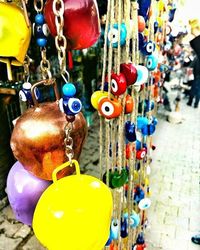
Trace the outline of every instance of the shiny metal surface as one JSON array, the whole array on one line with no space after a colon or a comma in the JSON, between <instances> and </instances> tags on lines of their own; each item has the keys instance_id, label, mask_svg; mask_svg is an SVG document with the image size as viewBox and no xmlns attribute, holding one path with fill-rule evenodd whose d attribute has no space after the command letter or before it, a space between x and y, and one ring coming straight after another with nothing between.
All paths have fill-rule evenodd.
<instances>
[{"instance_id":1,"label":"shiny metal surface","mask_svg":"<svg viewBox=\"0 0 200 250\"><path fill-rule=\"evenodd\" d=\"M65 114L60 111L56 102L52 103L45 103L41 104L37 107L30 108L18 119L14 128L11 139L11 147L17 160L21 162L27 170L37 177L48 180L52 180L52 173L55 168L64 162L68 160L65 155L64 140L65 136L64 129L66 123L69 123L66 118ZM87 128L85 119L81 112L79 113L73 122L73 128L71 134L73 141L74 158L78 159L80 155L87 132ZM57 175L59 177L71 174L74 170L73 168L69 168L62 171Z\"/></svg>"}]
</instances>

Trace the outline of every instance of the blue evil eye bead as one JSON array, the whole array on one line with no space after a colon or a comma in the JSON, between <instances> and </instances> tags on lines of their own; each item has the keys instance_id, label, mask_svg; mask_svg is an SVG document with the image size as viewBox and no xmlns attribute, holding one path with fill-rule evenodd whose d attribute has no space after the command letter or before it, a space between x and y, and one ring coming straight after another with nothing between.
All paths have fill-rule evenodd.
<instances>
[{"instance_id":1,"label":"blue evil eye bead","mask_svg":"<svg viewBox=\"0 0 200 250\"><path fill-rule=\"evenodd\" d=\"M144 111L147 112L148 112L154 109L155 105L153 100L145 100L144 105Z\"/></svg>"},{"instance_id":2,"label":"blue evil eye bead","mask_svg":"<svg viewBox=\"0 0 200 250\"><path fill-rule=\"evenodd\" d=\"M151 135L154 133L156 128L155 129L155 125L151 124L149 124L147 125L142 127L141 131L144 136Z\"/></svg>"},{"instance_id":3,"label":"blue evil eye bead","mask_svg":"<svg viewBox=\"0 0 200 250\"><path fill-rule=\"evenodd\" d=\"M143 199L144 199L145 195L144 191L139 187L136 187L134 195L134 201L138 203Z\"/></svg>"},{"instance_id":4,"label":"blue evil eye bead","mask_svg":"<svg viewBox=\"0 0 200 250\"><path fill-rule=\"evenodd\" d=\"M141 85L147 82L149 74L147 67L146 67L142 65L138 65L136 66L135 66L137 70L137 79L134 85Z\"/></svg>"},{"instance_id":5,"label":"blue evil eye bead","mask_svg":"<svg viewBox=\"0 0 200 250\"><path fill-rule=\"evenodd\" d=\"M150 55L155 51L155 47L156 47L154 42L150 41L149 42L145 42L141 52L145 55Z\"/></svg>"},{"instance_id":6,"label":"blue evil eye bead","mask_svg":"<svg viewBox=\"0 0 200 250\"><path fill-rule=\"evenodd\" d=\"M133 142L136 141L136 131L135 124L133 123L130 122L132 121L127 121L125 124L125 134L126 138L129 142Z\"/></svg>"},{"instance_id":7,"label":"blue evil eye bead","mask_svg":"<svg viewBox=\"0 0 200 250\"><path fill-rule=\"evenodd\" d=\"M75 84L69 83L67 83L63 85L62 90L63 95L67 97L73 97L76 93L76 89L74 85Z\"/></svg>"},{"instance_id":8,"label":"blue evil eye bead","mask_svg":"<svg viewBox=\"0 0 200 250\"><path fill-rule=\"evenodd\" d=\"M134 211L133 210L130 214L130 226L131 228L135 228L139 225L140 221L140 216ZM123 216L124 218L128 220L128 213L124 213Z\"/></svg>"},{"instance_id":9,"label":"blue evil eye bead","mask_svg":"<svg viewBox=\"0 0 200 250\"><path fill-rule=\"evenodd\" d=\"M169 12L168 21L171 22L174 20L175 12L176 12L176 8L172 8Z\"/></svg>"},{"instance_id":10,"label":"blue evil eye bead","mask_svg":"<svg viewBox=\"0 0 200 250\"><path fill-rule=\"evenodd\" d=\"M112 219L111 226L111 237L113 240L117 240L118 239L119 229L119 223L118 219Z\"/></svg>"},{"instance_id":11,"label":"blue evil eye bead","mask_svg":"<svg viewBox=\"0 0 200 250\"><path fill-rule=\"evenodd\" d=\"M136 244L141 245L143 245L145 242L144 235L142 231L141 233L139 233L136 240Z\"/></svg>"},{"instance_id":12,"label":"blue evil eye bead","mask_svg":"<svg viewBox=\"0 0 200 250\"><path fill-rule=\"evenodd\" d=\"M138 33L138 40L139 50L143 50L142 49L144 46L144 37L142 33Z\"/></svg>"},{"instance_id":13,"label":"blue evil eye bead","mask_svg":"<svg viewBox=\"0 0 200 250\"><path fill-rule=\"evenodd\" d=\"M119 36L118 32L119 26L118 28L118 24L114 24L112 29L109 26L108 35L108 46L110 45L110 41L112 43L112 47L115 48L119 47L118 46L118 43L120 43L120 46L124 46L126 42L127 31L126 27L124 23L123 22L120 26L120 38L117 36Z\"/></svg>"},{"instance_id":14,"label":"blue evil eye bead","mask_svg":"<svg viewBox=\"0 0 200 250\"><path fill-rule=\"evenodd\" d=\"M144 210L148 209L151 205L151 200L149 198L145 198L141 200L140 201L138 205L139 209Z\"/></svg>"},{"instance_id":15,"label":"blue evil eye bead","mask_svg":"<svg viewBox=\"0 0 200 250\"><path fill-rule=\"evenodd\" d=\"M146 66L149 71L151 71L155 70L158 64L158 57L152 54L152 55L147 56L146 62Z\"/></svg>"},{"instance_id":16,"label":"blue evil eye bead","mask_svg":"<svg viewBox=\"0 0 200 250\"><path fill-rule=\"evenodd\" d=\"M20 100L24 102L28 101L32 101L31 89L32 85L28 82L25 82L22 86L22 88L19 92L19 96Z\"/></svg>"},{"instance_id":17,"label":"blue evil eye bead","mask_svg":"<svg viewBox=\"0 0 200 250\"><path fill-rule=\"evenodd\" d=\"M121 220L121 236L122 238L126 238L128 235L128 220L122 217Z\"/></svg>"},{"instance_id":18,"label":"blue evil eye bead","mask_svg":"<svg viewBox=\"0 0 200 250\"><path fill-rule=\"evenodd\" d=\"M82 105L81 101L77 98L71 98L68 100L68 104L67 107L68 107L67 111L67 115L73 115L77 114L81 111L82 107Z\"/></svg>"},{"instance_id":19,"label":"blue evil eye bead","mask_svg":"<svg viewBox=\"0 0 200 250\"><path fill-rule=\"evenodd\" d=\"M143 126L148 124L149 122L148 118L140 116L138 116L137 119L137 129L140 130L141 130Z\"/></svg>"},{"instance_id":20,"label":"blue evil eye bead","mask_svg":"<svg viewBox=\"0 0 200 250\"><path fill-rule=\"evenodd\" d=\"M139 6L138 11L138 15L140 15L144 17L145 21L148 19L148 14L151 3L151 0L139 0L138 2Z\"/></svg>"},{"instance_id":21,"label":"blue evil eye bead","mask_svg":"<svg viewBox=\"0 0 200 250\"><path fill-rule=\"evenodd\" d=\"M59 107L61 111L62 112L66 114L67 115L73 115L71 116L75 115L80 112L82 108L82 104L80 100L77 98L68 98L64 96L64 97L60 99L59 103Z\"/></svg>"},{"instance_id":22,"label":"blue evil eye bead","mask_svg":"<svg viewBox=\"0 0 200 250\"><path fill-rule=\"evenodd\" d=\"M167 72L169 70L169 66L165 64L161 64L159 68L160 72Z\"/></svg>"},{"instance_id":23,"label":"blue evil eye bead","mask_svg":"<svg viewBox=\"0 0 200 250\"><path fill-rule=\"evenodd\" d=\"M44 16L43 14L39 13L35 16L35 23L40 25L44 24L45 21Z\"/></svg>"},{"instance_id":24,"label":"blue evil eye bead","mask_svg":"<svg viewBox=\"0 0 200 250\"><path fill-rule=\"evenodd\" d=\"M19 92L19 97L22 102L27 102L31 104L32 106L33 102L31 92L31 87L32 87L31 83L27 82L25 82L24 84L23 82L22 88ZM37 87L36 89L35 87L34 92L36 100L38 100L40 97L40 93Z\"/></svg>"}]
</instances>

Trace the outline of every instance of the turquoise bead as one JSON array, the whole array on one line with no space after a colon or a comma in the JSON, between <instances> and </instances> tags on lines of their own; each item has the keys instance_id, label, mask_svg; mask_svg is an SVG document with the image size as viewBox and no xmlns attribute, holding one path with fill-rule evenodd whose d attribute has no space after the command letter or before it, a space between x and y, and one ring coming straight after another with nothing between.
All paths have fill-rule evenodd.
<instances>
[{"instance_id":1,"label":"turquoise bead","mask_svg":"<svg viewBox=\"0 0 200 250\"><path fill-rule=\"evenodd\" d=\"M67 97L73 97L76 93L76 89L74 85L75 84L70 83L66 83L66 85L65 83L62 89L63 95Z\"/></svg>"}]
</instances>

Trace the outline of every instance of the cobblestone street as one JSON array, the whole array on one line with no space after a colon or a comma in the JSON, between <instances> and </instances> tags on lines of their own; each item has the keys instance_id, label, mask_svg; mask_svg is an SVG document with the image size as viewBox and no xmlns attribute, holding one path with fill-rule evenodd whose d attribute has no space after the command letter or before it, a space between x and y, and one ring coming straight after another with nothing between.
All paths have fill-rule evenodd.
<instances>
[{"instance_id":1,"label":"cobblestone street","mask_svg":"<svg viewBox=\"0 0 200 250\"><path fill-rule=\"evenodd\" d=\"M152 155L150 182L152 205L148 211L148 215L149 225L145 233L148 250L156 250L160 249L167 250L194 250L200 249L200 247L191 242L191 236L200 230L200 188L199 184L200 168L200 109L195 109L186 105L186 99L181 100L181 112L183 116L183 121L179 124L175 124L169 123L166 119L165 111L161 108L158 115L159 121L154 141L156 148ZM40 250L44 249L38 242L34 236L32 230L27 226L15 221L11 210L9 206L4 207L1 211L3 205L3 201L0 206L0 250ZM81 164L83 172L89 173L96 176L96 169L98 166L98 124L94 124L89 130L89 135L82 153Z\"/></svg>"}]
</instances>

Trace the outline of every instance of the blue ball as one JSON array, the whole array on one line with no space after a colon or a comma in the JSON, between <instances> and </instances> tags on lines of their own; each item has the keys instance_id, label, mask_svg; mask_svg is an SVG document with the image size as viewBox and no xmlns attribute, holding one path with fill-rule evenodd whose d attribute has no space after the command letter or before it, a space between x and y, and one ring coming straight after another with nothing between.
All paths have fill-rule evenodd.
<instances>
[{"instance_id":1,"label":"blue ball","mask_svg":"<svg viewBox=\"0 0 200 250\"><path fill-rule=\"evenodd\" d=\"M74 85L75 84L70 83L66 83L66 85L65 83L62 89L63 95L67 97L73 97L76 93L76 89Z\"/></svg>"},{"instance_id":2,"label":"blue ball","mask_svg":"<svg viewBox=\"0 0 200 250\"><path fill-rule=\"evenodd\" d=\"M40 25L44 24L44 16L41 14L37 14L35 17L35 22L36 24L40 24Z\"/></svg>"},{"instance_id":3,"label":"blue ball","mask_svg":"<svg viewBox=\"0 0 200 250\"><path fill-rule=\"evenodd\" d=\"M47 43L47 39L43 38L38 38L37 41L37 45L40 47L45 47Z\"/></svg>"}]
</instances>

